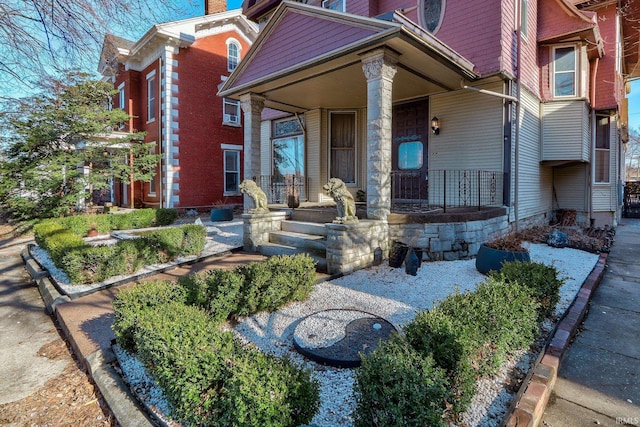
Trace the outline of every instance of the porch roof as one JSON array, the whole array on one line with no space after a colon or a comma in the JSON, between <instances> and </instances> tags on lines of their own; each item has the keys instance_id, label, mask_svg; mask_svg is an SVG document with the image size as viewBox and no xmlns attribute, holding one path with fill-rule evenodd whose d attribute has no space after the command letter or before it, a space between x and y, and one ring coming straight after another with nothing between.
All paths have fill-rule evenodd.
<instances>
[{"instance_id":1,"label":"porch roof","mask_svg":"<svg viewBox=\"0 0 640 427\"><path fill-rule=\"evenodd\" d=\"M388 20L363 17L284 0L270 19L245 57L219 91L220 96L238 99L243 94L254 93L265 97L265 106L289 112L300 112L316 108L353 108L367 106L367 84L362 68L361 55L381 47L392 50L399 55L398 72L394 79L393 101L398 101L461 88L462 81L478 79L472 63L398 12L393 13Z\"/></svg>"}]
</instances>

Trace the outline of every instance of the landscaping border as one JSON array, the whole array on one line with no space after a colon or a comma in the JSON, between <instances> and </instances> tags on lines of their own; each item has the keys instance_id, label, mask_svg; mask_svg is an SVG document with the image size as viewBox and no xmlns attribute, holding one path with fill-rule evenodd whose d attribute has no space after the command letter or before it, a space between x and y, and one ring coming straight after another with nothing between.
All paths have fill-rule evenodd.
<instances>
[{"instance_id":1,"label":"landscaping border","mask_svg":"<svg viewBox=\"0 0 640 427\"><path fill-rule=\"evenodd\" d=\"M544 350L538 357L534 365L525 378L515 398L500 424L500 427L537 427L540 423L556 381L561 360L569 347L589 307L589 301L603 278L608 253L601 253L599 259L589 275L582 285L571 305L557 324Z\"/></svg>"}]
</instances>

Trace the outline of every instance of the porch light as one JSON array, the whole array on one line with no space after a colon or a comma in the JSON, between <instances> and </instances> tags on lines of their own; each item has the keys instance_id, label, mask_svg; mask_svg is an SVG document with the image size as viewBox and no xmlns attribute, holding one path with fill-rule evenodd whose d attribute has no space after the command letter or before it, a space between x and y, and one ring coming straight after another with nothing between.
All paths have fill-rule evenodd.
<instances>
[{"instance_id":1,"label":"porch light","mask_svg":"<svg viewBox=\"0 0 640 427\"><path fill-rule=\"evenodd\" d=\"M431 126L433 134L437 135L440 133L440 129L439 120L435 115L431 120Z\"/></svg>"}]
</instances>

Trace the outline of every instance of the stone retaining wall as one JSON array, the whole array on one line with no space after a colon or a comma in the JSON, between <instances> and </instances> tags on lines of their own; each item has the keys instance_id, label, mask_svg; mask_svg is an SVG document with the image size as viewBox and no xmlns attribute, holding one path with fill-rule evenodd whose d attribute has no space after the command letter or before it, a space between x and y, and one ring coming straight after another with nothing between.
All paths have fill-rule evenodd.
<instances>
[{"instance_id":1,"label":"stone retaining wall","mask_svg":"<svg viewBox=\"0 0 640 427\"><path fill-rule=\"evenodd\" d=\"M281 222L286 219L288 213L279 211L260 214L242 214L243 224L243 247L245 251L252 252L257 252L259 246L269 242L269 233L273 231L281 231Z\"/></svg>"}]
</instances>

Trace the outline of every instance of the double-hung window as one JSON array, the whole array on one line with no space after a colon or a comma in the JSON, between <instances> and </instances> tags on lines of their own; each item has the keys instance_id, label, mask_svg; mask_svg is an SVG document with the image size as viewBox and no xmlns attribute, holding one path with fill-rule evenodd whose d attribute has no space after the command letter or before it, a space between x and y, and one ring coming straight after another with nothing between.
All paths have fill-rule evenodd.
<instances>
[{"instance_id":1,"label":"double-hung window","mask_svg":"<svg viewBox=\"0 0 640 427\"><path fill-rule=\"evenodd\" d=\"M597 115L596 117L595 166L595 172L594 179L596 183L610 183L610 117L607 115Z\"/></svg>"},{"instance_id":2,"label":"double-hung window","mask_svg":"<svg viewBox=\"0 0 640 427\"><path fill-rule=\"evenodd\" d=\"M240 45L234 40L231 39L227 41L227 59L228 71L231 72L238 66L240 59Z\"/></svg>"},{"instance_id":3,"label":"double-hung window","mask_svg":"<svg viewBox=\"0 0 640 427\"><path fill-rule=\"evenodd\" d=\"M126 111L125 108L125 104L126 100L125 95L125 84L123 81L118 87L118 107L116 107L122 110L122 111ZM123 129L125 124L124 123L120 123L119 129Z\"/></svg>"},{"instance_id":4,"label":"double-hung window","mask_svg":"<svg viewBox=\"0 0 640 427\"><path fill-rule=\"evenodd\" d=\"M155 70L146 75L147 85L147 122L151 122L155 120L156 116L156 83L155 74L156 74Z\"/></svg>"},{"instance_id":5,"label":"double-hung window","mask_svg":"<svg viewBox=\"0 0 640 427\"><path fill-rule=\"evenodd\" d=\"M240 193L239 187L240 181L240 154L241 146L235 147L231 145L223 144L224 162L224 196L237 195Z\"/></svg>"},{"instance_id":6,"label":"double-hung window","mask_svg":"<svg viewBox=\"0 0 640 427\"><path fill-rule=\"evenodd\" d=\"M227 98L223 98L223 123L230 125L240 125L240 105L239 101L234 100Z\"/></svg>"},{"instance_id":7,"label":"double-hung window","mask_svg":"<svg viewBox=\"0 0 640 427\"><path fill-rule=\"evenodd\" d=\"M566 46L564 47L556 47L553 51L553 91L554 97L572 97L577 96L577 51L575 46Z\"/></svg>"}]
</instances>

